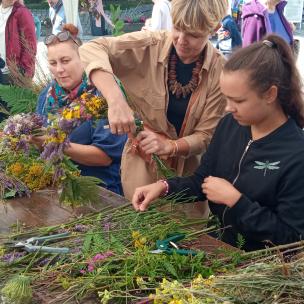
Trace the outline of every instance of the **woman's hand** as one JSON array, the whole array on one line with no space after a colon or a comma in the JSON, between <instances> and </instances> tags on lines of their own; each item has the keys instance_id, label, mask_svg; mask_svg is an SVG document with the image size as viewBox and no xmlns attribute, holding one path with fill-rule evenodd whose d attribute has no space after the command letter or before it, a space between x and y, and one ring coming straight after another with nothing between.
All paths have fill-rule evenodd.
<instances>
[{"instance_id":1,"label":"woman's hand","mask_svg":"<svg viewBox=\"0 0 304 304\"><path fill-rule=\"evenodd\" d=\"M166 138L150 130L144 130L139 133L136 139L139 141L140 148L147 154L156 154L160 156L169 156L173 151L174 147L169 139Z\"/></svg>"},{"instance_id":2,"label":"woman's hand","mask_svg":"<svg viewBox=\"0 0 304 304\"><path fill-rule=\"evenodd\" d=\"M115 134L134 133L136 128L135 125L133 112L124 99L121 100L116 102L109 105L108 113L108 117L111 130L111 133Z\"/></svg>"},{"instance_id":3,"label":"woman's hand","mask_svg":"<svg viewBox=\"0 0 304 304\"><path fill-rule=\"evenodd\" d=\"M31 136L28 138L28 142L35 145L40 149L41 149L46 139L46 136L44 135L42 136Z\"/></svg>"},{"instance_id":4,"label":"woman's hand","mask_svg":"<svg viewBox=\"0 0 304 304\"><path fill-rule=\"evenodd\" d=\"M108 105L108 118L112 134L135 133L136 129L133 113L132 109L129 106L119 86L112 75L109 73L98 69L92 71L90 75L91 80L96 87L102 94L107 101Z\"/></svg>"},{"instance_id":5,"label":"woman's hand","mask_svg":"<svg viewBox=\"0 0 304 304\"><path fill-rule=\"evenodd\" d=\"M220 178L210 176L206 178L205 178L203 183L202 186L202 191L206 196L208 200L218 204L223 204L228 206L229 207L233 207L237 202L240 198L242 194L229 182L227 180Z\"/></svg>"},{"instance_id":6,"label":"woman's hand","mask_svg":"<svg viewBox=\"0 0 304 304\"><path fill-rule=\"evenodd\" d=\"M166 187L165 183L158 181L158 182L145 186L137 188L135 190L134 194L132 198L132 204L135 210L138 211L145 211L150 204L151 204L151 202L160 197L162 193L166 192Z\"/></svg>"}]
</instances>

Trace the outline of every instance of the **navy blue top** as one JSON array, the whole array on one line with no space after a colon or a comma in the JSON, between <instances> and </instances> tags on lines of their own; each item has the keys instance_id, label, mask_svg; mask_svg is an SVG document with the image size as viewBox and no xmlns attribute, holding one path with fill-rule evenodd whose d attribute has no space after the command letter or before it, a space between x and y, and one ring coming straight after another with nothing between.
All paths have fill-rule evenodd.
<instances>
[{"instance_id":1,"label":"navy blue top","mask_svg":"<svg viewBox=\"0 0 304 304\"><path fill-rule=\"evenodd\" d=\"M285 28L285 27L277 10L276 10L272 13L267 13L269 14L269 18L271 25L272 31L280 36L289 44L293 43L292 42L288 33Z\"/></svg>"},{"instance_id":2,"label":"navy blue top","mask_svg":"<svg viewBox=\"0 0 304 304\"><path fill-rule=\"evenodd\" d=\"M121 157L124 146L127 139L127 135L115 135L111 133L109 128L104 128L108 123L107 119L101 119L96 121L86 121L72 131L69 138L71 142L84 145L92 145L98 147L112 159L111 165L107 166L87 166L75 162L80 170L82 175L87 176L93 176L101 179L105 183L104 187L118 194L122 194L122 189L120 175L120 169ZM50 85L41 91L38 101L36 112L41 115L44 115L44 108L46 100L46 96Z\"/></svg>"},{"instance_id":3,"label":"navy blue top","mask_svg":"<svg viewBox=\"0 0 304 304\"><path fill-rule=\"evenodd\" d=\"M167 112L167 116L168 120L175 128L177 135L179 136L183 123L189 102L191 94L185 97L181 96L177 99L176 95L169 91L169 102ZM192 71L196 65L196 61L189 64L184 64L177 55L176 71L177 77L177 81L184 85L188 84L192 77Z\"/></svg>"}]
</instances>

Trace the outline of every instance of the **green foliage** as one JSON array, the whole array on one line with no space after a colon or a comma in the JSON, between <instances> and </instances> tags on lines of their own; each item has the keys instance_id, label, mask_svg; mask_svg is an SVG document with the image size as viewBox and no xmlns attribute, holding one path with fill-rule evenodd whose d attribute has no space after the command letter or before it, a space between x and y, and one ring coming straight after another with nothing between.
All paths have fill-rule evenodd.
<instances>
[{"instance_id":1,"label":"green foliage","mask_svg":"<svg viewBox=\"0 0 304 304\"><path fill-rule=\"evenodd\" d=\"M7 114L12 115L20 113L25 113L34 112L37 104L38 95L31 90L26 88L22 88L14 86L8 86L0 85L0 95L1 99L7 103L8 110ZM3 107L0 111L6 113L7 111Z\"/></svg>"},{"instance_id":2,"label":"green foliage","mask_svg":"<svg viewBox=\"0 0 304 304\"><path fill-rule=\"evenodd\" d=\"M28 277L24 275L17 275L9 281L8 281L4 287L1 291L1 292L4 296L9 302L9 303L22 304L32 303L32 290L30 285L31 279Z\"/></svg>"},{"instance_id":3,"label":"green foliage","mask_svg":"<svg viewBox=\"0 0 304 304\"><path fill-rule=\"evenodd\" d=\"M242 249L244 246L246 242L244 237L239 232L237 235L237 240L236 245L237 243L237 248Z\"/></svg>"},{"instance_id":4,"label":"green foliage","mask_svg":"<svg viewBox=\"0 0 304 304\"><path fill-rule=\"evenodd\" d=\"M123 20L120 19L121 11L121 9L119 5L117 6L115 6L111 4L110 7L111 16L111 20L114 25L113 34L113 36L118 36L123 34L124 32L123 33L124 24Z\"/></svg>"},{"instance_id":5,"label":"green foliage","mask_svg":"<svg viewBox=\"0 0 304 304\"><path fill-rule=\"evenodd\" d=\"M95 177L89 176L77 176L69 175L69 177L64 180L62 184L62 191L59 199L60 203L69 204L73 206L82 205L88 204L94 202L99 195L99 189L98 185L103 181Z\"/></svg>"},{"instance_id":6,"label":"green foliage","mask_svg":"<svg viewBox=\"0 0 304 304\"><path fill-rule=\"evenodd\" d=\"M176 177L177 176L176 172L172 169L167 167L164 163L159 157L158 155L154 154L153 153L152 157L155 162L157 169L157 170L161 175L162 176L167 179L170 178Z\"/></svg>"}]
</instances>

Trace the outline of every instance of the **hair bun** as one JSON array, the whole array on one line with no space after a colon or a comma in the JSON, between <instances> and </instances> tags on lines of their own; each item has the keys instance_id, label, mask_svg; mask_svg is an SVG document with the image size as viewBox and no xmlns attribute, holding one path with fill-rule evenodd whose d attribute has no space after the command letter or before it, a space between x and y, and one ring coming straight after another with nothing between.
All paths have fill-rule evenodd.
<instances>
[{"instance_id":1,"label":"hair bun","mask_svg":"<svg viewBox=\"0 0 304 304\"><path fill-rule=\"evenodd\" d=\"M79 32L78 28L75 25L71 24L64 24L63 29L63 31L67 31L71 33L70 34L74 37L78 37L77 36Z\"/></svg>"}]
</instances>

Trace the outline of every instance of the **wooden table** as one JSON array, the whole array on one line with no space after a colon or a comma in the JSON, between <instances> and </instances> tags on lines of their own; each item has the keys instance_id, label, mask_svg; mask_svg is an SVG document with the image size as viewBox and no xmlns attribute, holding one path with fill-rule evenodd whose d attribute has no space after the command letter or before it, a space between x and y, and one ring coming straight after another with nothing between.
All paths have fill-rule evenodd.
<instances>
[{"instance_id":1,"label":"wooden table","mask_svg":"<svg viewBox=\"0 0 304 304\"><path fill-rule=\"evenodd\" d=\"M59 203L57 193L54 191L43 191L34 193L31 197L24 197L7 200L6 202L0 204L0 234L8 232L11 226L17 223L32 227L41 226L46 226L58 224L66 222L73 217L99 210L106 206L111 205L115 207L126 203L126 200L122 197L110 191L100 187L100 196L91 206L74 208L68 207Z\"/></svg>"},{"instance_id":2,"label":"wooden table","mask_svg":"<svg viewBox=\"0 0 304 304\"><path fill-rule=\"evenodd\" d=\"M23 225L30 227L49 226L64 223L77 216L100 210L107 206L111 206L116 207L129 202L126 199L110 191L100 187L100 195L94 203L90 206L84 207L72 208L62 205L58 201L58 196L56 192L52 191L43 191L35 193L29 197L25 197L12 199L0 204L0 235L9 232L10 227L18 222L19 225ZM237 249L225 243L215 239L207 235L201 235L195 247L205 251L211 253L220 248L229 248L233 250Z\"/></svg>"}]
</instances>

